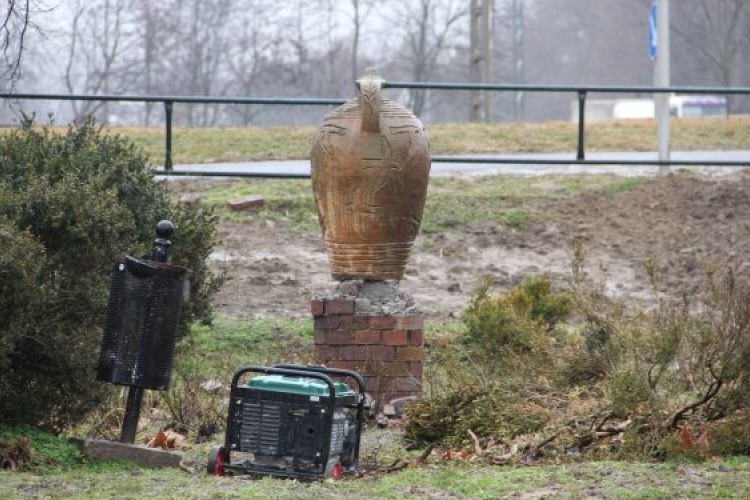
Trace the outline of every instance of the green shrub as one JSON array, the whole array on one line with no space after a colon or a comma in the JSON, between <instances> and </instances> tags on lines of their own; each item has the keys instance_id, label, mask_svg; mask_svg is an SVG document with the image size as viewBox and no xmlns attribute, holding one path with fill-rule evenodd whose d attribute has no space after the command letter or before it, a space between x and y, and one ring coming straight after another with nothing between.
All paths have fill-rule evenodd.
<instances>
[{"instance_id":1,"label":"green shrub","mask_svg":"<svg viewBox=\"0 0 750 500\"><path fill-rule=\"evenodd\" d=\"M124 252L138 257L150 255L156 222L170 218L176 225L169 262L191 268L191 301L183 310L182 323L210 319L210 297L219 284L206 267L206 259L216 241L215 216L205 211L188 211L174 204L164 184L155 182L145 156L124 138L103 134L92 122L72 126L63 134L26 122L18 129L0 137L0 325L0 421L40 425L57 430L78 419L96 404L103 385L94 383L93 376L105 315L113 262Z\"/></svg>"},{"instance_id":2,"label":"green shrub","mask_svg":"<svg viewBox=\"0 0 750 500\"><path fill-rule=\"evenodd\" d=\"M458 385L448 392L432 397L424 397L407 406L405 414L404 438L419 445L438 443L448 447L459 447L471 442L469 431L485 438L499 439L507 442L518 436L540 431L549 420L549 412L532 401L521 398L517 389L504 384L481 383Z\"/></svg>"},{"instance_id":3,"label":"green shrub","mask_svg":"<svg viewBox=\"0 0 750 500\"><path fill-rule=\"evenodd\" d=\"M572 310L573 304L570 296L565 293L552 293L550 280L546 277L532 277L524 280L518 288L525 293L530 298L531 306L529 313L532 318L543 320L549 331L553 330L558 323L566 319Z\"/></svg>"},{"instance_id":4,"label":"green shrub","mask_svg":"<svg viewBox=\"0 0 750 500\"><path fill-rule=\"evenodd\" d=\"M420 444L436 442L449 446L459 446L470 441L469 430L482 437L508 441L517 436L539 432L550 419L550 410L544 406L556 399L545 396L550 389L550 379L554 376L556 340L553 335L554 326L569 313L572 303L566 295L551 293L547 278L531 278L506 294L490 293L490 282L485 281L475 290L461 318L464 327L458 335L458 342L431 346L429 356L446 374L434 374L431 367L424 376L430 383L430 392L408 407L406 414L405 437Z\"/></svg>"},{"instance_id":5,"label":"green shrub","mask_svg":"<svg viewBox=\"0 0 750 500\"><path fill-rule=\"evenodd\" d=\"M527 364L532 359L538 362L548 361L549 351L554 343L554 338L550 333L556 324L569 313L571 306L569 299L564 295L551 294L548 280L542 278L525 280L522 285L506 294L491 294L489 282L484 282L475 290L461 318L467 330L462 339L470 352L481 359L494 360L498 368L520 363Z\"/></svg>"}]
</instances>

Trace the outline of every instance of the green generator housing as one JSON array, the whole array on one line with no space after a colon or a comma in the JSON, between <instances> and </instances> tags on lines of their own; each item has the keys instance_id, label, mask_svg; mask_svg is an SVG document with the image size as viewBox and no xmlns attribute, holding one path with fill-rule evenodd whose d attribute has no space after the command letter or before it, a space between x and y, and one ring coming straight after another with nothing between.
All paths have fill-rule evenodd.
<instances>
[{"instance_id":1,"label":"green generator housing","mask_svg":"<svg viewBox=\"0 0 750 500\"><path fill-rule=\"evenodd\" d=\"M244 367L236 372L231 386L225 445L212 449L207 466L207 472L220 475L239 472L291 477L301 479L338 478L356 473L364 408L364 380L356 372L303 365L276 365L270 368L254 366ZM339 379L354 380L358 386L356 391Z\"/></svg>"}]
</instances>

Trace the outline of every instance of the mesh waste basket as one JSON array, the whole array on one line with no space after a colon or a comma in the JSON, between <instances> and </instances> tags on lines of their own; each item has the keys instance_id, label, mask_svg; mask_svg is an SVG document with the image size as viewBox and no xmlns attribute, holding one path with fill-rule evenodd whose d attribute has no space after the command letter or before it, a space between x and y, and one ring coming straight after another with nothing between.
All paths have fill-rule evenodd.
<instances>
[{"instance_id":1,"label":"mesh waste basket","mask_svg":"<svg viewBox=\"0 0 750 500\"><path fill-rule=\"evenodd\" d=\"M115 267L112 279L106 321L97 370L97 380L117 384L156 390L164 390L168 387L187 272L186 268L165 263L138 259L126 255Z\"/></svg>"}]
</instances>

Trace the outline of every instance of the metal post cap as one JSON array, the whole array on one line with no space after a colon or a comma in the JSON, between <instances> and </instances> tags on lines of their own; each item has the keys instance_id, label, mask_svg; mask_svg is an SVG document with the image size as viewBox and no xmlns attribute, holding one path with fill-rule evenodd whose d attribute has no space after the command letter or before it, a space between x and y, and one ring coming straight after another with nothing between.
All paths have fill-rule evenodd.
<instances>
[{"instance_id":1,"label":"metal post cap","mask_svg":"<svg viewBox=\"0 0 750 500\"><path fill-rule=\"evenodd\" d=\"M157 223L156 230L157 239L170 240L175 228L174 224L168 220L162 220Z\"/></svg>"}]
</instances>

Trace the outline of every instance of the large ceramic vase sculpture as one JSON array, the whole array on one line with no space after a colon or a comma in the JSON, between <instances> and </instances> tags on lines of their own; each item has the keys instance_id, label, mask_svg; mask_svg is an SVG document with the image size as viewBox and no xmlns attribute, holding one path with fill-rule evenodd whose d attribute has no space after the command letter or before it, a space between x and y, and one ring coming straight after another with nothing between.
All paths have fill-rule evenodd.
<instances>
[{"instance_id":1,"label":"large ceramic vase sculpture","mask_svg":"<svg viewBox=\"0 0 750 500\"><path fill-rule=\"evenodd\" d=\"M402 278L407 259L421 223L430 169L429 145L422 123L407 109L381 95L383 80L374 69L368 69L358 83L359 95L326 116L319 129L311 151L312 181L317 211L326 244L334 279L398 280Z\"/></svg>"}]
</instances>

